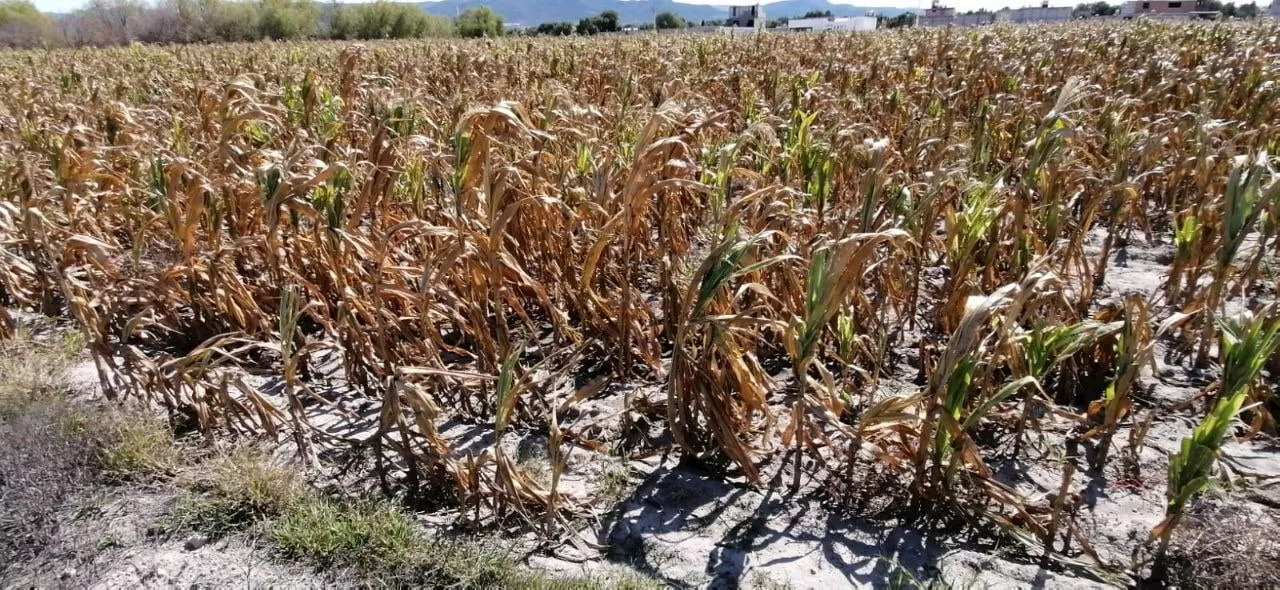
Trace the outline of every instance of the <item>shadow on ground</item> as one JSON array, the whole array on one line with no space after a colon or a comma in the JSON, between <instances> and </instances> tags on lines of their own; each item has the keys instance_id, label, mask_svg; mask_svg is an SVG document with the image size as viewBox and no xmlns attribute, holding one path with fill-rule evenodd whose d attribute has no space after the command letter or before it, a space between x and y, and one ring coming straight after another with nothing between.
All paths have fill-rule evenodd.
<instances>
[{"instance_id":1,"label":"shadow on ground","mask_svg":"<svg viewBox=\"0 0 1280 590\"><path fill-rule=\"evenodd\" d=\"M693 467L666 464L649 473L631 495L619 504L604 540L610 545L610 556L674 586L724 588L767 586L771 581L805 587L883 586L898 578L926 580L937 576L940 560L946 553L941 539L910 527L846 517L831 512L811 498L792 498L770 488L761 490L724 481L720 476L704 473Z\"/></svg>"}]
</instances>

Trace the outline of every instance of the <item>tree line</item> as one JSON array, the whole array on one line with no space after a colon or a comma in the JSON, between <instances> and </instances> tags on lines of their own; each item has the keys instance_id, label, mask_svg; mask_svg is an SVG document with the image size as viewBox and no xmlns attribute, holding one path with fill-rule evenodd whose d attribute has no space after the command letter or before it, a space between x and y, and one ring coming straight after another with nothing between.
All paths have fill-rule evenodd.
<instances>
[{"instance_id":1,"label":"tree line","mask_svg":"<svg viewBox=\"0 0 1280 590\"><path fill-rule=\"evenodd\" d=\"M309 0L163 0L153 3L136 0L93 0L83 9L64 15L44 15L28 0L0 0L0 47L43 47L123 44L128 42L167 43L233 42L264 40L319 39L363 40L461 36L466 37L499 36L503 34L503 18L487 6L469 8L453 20L425 12L418 5L380 0L365 4L319 3Z\"/></svg>"},{"instance_id":2,"label":"tree line","mask_svg":"<svg viewBox=\"0 0 1280 590\"><path fill-rule=\"evenodd\" d=\"M470 7L453 20L427 13L417 5L379 0L367 4L319 3L312 0L159 0L153 4L140 0L91 0L86 8L64 15L44 15L28 0L0 0L0 47L26 47L124 44L133 41L160 43L228 42L313 38L352 40L440 37L494 37L504 35L503 18L487 6ZM573 22L543 23L525 34L546 35L590 35L622 31L617 12L610 10ZM1262 11L1254 1L1240 6L1219 0L1205 0L1200 3L1204 10L1217 10L1226 18L1256 18ZM635 26L639 30L678 29L693 26L676 13L663 11L651 21ZM1078 18L1117 15L1120 8L1103 0L1076 5L1071 16ZM905 13L895 17L878 19L881 29L914 25L914 13ZM809 11L802 18L832 17L831 11ZM785 25L786 18L769 20L769 28ZM722 23L703 21L702 26Z\"/></svg>"},{"instance_id":3,"label":"tree line","mask_svg":"<svg viewBox=\"0 0 1280 590\"><path fill-rule=\"evenodd\" d=\"M573 34L584 36L605 33L615 33L623 30L618 13L612 10L607 10L595 16L582 18L577 24L565 21L543 23L527 32L534 35L567 36ZM667 11L657 14L654 21L633 25L638 30L652 30L656 28L661 30L685 28L691 25L676 13Z\"/></svg>"}]
</instances>

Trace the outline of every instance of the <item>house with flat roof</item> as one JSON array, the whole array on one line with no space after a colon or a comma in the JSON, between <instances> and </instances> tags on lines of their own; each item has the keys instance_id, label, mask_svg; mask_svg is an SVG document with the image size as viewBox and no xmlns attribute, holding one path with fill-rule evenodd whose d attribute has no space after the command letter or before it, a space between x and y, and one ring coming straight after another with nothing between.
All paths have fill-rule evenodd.
<instances>
[{"instance_id":1,"label":"house with flat roof","mask_svg":"<svg viewBox=\"0 0 1280 590\"><path fill-rule=\"evenodd\" d=\"M731 6L729 18L725 20L724 26L729 27L740 28L763 29L765 25L765 16L762 4L754 4L752 5L741 5Z\"/></svg>"},{"instance_id":2,"label":"house with flat roof","mask_svg":"<svg viewBox=\"0 0 1280 590\"><path fill-rule=\"evenodd\" d=\"M932 7L926 10L919 20L920 26L978 26L999 23L1045 23L1069 21L1072 17L1072 7L1050 7L1048 1L1043 1L1040 6L1025 7L1013 9L1005 8L995 12L984 10L957 15L954 8L944 7L936 0Z\"/></svg>"},{"instance_id":3,"label":"house with flat roof","mask_svg":"<svg viewBox=\"0 0 1280 590\"><path fill-rule=\"evenodd\" d=\"M956 14L954 8L942 6L938 0L934 0L930 8L926 9L918 20L919 26L947 26L953 24L955 19Z\"/></svg>"},{"instance_id":4,"label":"house with flat roof","mask_svg":"<svg viewBox=\"0 0 1280 590\"><path fill-rule=\"evenodd\" d=\"M1006 8L995 12L995 22L1024 23L1068 22L1072 17L1072 7L1050 7L1046 0L1039 7L1025 7L1013 9Z\"/></svg>"},{"instance_id":5,"label":"house with flat roof","mask_svg":"<svg viewBox=\"0 0 1280 590\"><path fill-rule=\"evenodd\" d=\"M827 30L850 31L871 31L877 29L877 18L873 16L860 16L858 17L824 17L791 19L787 22L786 29L792 31L822 31Z\"/></svg>"},{"instance_id":6,"label":"house with flat roof","mask_svg":"<svg viewBox=\"0 0 1280 590\"><path fill-rule=\"evenodd\" d=\"M1141 17L1166 20L1180 20L1213 19L1219 15L1218 11L1195 0L1129 0L1121 7L1120 16L1125 19Z\"/></svg>"}]
</instances>

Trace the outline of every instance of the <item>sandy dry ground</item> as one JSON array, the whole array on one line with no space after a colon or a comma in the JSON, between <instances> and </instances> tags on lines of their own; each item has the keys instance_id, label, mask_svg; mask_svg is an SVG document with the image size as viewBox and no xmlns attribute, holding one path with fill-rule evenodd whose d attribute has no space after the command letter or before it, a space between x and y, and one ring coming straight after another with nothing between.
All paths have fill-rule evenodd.
<instances>
[{"instance_id":1,"label":"sandy dry ground","mask_svg":"<svg viewBox=\"0 0 1280 590\"><path fill-rule=\"evenodd\" d=\"M872 520L820 500L812 486L795 498L784 495L784 486L757 489L734 479L679 464L673 456L652 454L627 461L578 447L572 454L561 490L575 496L615 499L614 507L597 502L600 518L581 522L583 540L600 548L587 554L566 548L530 557L531 565L568 573L593 573L622 562L677 587L792 587L797 588L882 587L886 584L940 579L958 588L1089 588L1128 583L1124 577L1100 578L1044 569L1012 547L961 538L888 519ZM3 585L51 587L150 587L311 586L332 583L302 569L274 561L266 551L233 540L189 550L182 539L157 540L147 532L172 498L164 493L132 490L97 499L70 515L54 549ZM1135 472L1114 459L1100 476L1077 470L1070 488L1082 498L1074 516L1103 563L1120 570L1129 565L1132 551L1163 516L1167 461L1202 411L1198 406L1174 408L1200 391L1213 377L1165 364L1158 353L1156 370L1144 372L1139 415L1158 414L1139 454ZM1280 452L1274 443L1257 439L1230 444L1223 462L1238 484L1222 501L1250 521L1273 530L1280 522ZM1042 497L1058 489L1068 424L1056 424L1040 434L1026 460L993 465L1002 479L1029 497ZM1105 295L1153 292L1162 281L1168 245L1120 247L1103 289ZM321 362L324 385L345 408L345 417L320 404L310 407L314 424L336 435L358 440L372 432L377 420L377 404L343 397L340 371ZM590 433L593 423L613 422L626 391L616 387L582 403L571 426ZM451 420L438 425L460 455L482 448L491 431L486 425ZM545 453L545 436L516 432L509 437L510 452L535 473ZM909 391L912 367L904 361L899 375L884 382L882 390ZM91 392L97 377L89 364L74 369L73 378ZM657 401L664 396L660 384L636 385L638 394ZM1127 453L1126 430L1115 438L1114 458ZM423 514L424 523L448 523L453 513ZM264 392L272 392L270 376L250 376ZM776 457L766 468L778 474L781 461ZM528 538L510 540L519 547ZM784 370L775 379L790 379Z\"/></svg>"},{"instance_id":2,"label":"sandy dry ground","mask_svg":"<svg viewBox=\"0 0 1280 590\"><path fill-rule=\"evenodd\" d=\"M274 559L265 548L248 544L243 538L235 537L211 543L201 543L201 537L171 538L157 534L156 529L176 497L172 491L129 488L112 488L78 500L65 511L56 540L35 560L20 566L0 583L0 587L121 589L126 588L166 589L171 588L257 588L320 587L330 585L332 581L298 566Z\"/></svg>"}]
</instances>

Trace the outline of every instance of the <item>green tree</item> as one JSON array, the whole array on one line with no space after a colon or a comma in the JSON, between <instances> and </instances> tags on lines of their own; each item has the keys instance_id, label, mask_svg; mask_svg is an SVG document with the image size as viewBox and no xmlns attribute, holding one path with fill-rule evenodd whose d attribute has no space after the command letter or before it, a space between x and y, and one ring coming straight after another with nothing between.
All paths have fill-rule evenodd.
<instances>
[{"instance_id":1,"label":"green tree","mask_svg":"<svg viewBox=\"0 0 1280 590\"><path fill-rule=\"evenodd\" d=\"M878 20L878 28L891 28L909 27L915 25L915 14L910 12L905 12L893 17L880 17Z\"/></svg>"},{"instance_id":2,"label":"green tree","mask_svg":"<svg viewBox=\"0 0 1280 590\"><path fill-rule=\"evenodd\" d=\"M236 42L241 41L249 41L261 39L260 17L261 13L259 7L253 4L244 2L223 2L214 0L207 16L207 36L201 40Z\"/></svg>"},{"instance_id":3,"label":"green tree","mask_svg":"<svg viewBox=\"0 0 1280 590\"><path fill-rule=\"evenodd\" d=\"M685 22L682 17L669 11L658 14L655 19L655 25L657 29L677 29L685 27Z\"/></svg>"},{"instance_id":4,"label":"green tree","mask_svg":"<svg viewBox=\"0 0 1280 590\"><path fill-rule=\"evenodd\" d=\"M1073 9L1072 14L1073 18L1082 18L1100 16L1110 16L1119 13L1119 7L1111 4L1105 1L1096 1L1089 3L1083 3L1078 5Z\"/></svg>"},{"instance_id":5,"label":"green tree","mask_svg":"<svg viewBox=\"0 0 1280 590\"><path fill-rule=\"evenodd\" d=\"M594 17L583 18L577 23L576 32L580 35L593 35L599 33L607 33L620 31L619 16L616 11L608 10Z\"/></svg>"},{"instance_id":6,"label":"green tree","mask_svg":"<svg viewBox=\"0 0 1280 590\"><path fill-rule=\"evenodd\" d=\"M452 31L452 26L442 17L428 14L416 5L378 0L374 3L346 5L335 3L331 10L328 37L336 39L393 39L416 38L427 36L448 36Z\"/></svg>"},{"instance_id":7,"label":"green tree","mask_svg":"<svg viewBox=\"0 0 1280 590\"><path fill-rule=\"evenodd\" d=\"M458 18L456 24L458 34L463 37L497 37L502 35L503 27L503 18L486 5L477 7L469 8L461 13Z\"/></svg>"},{"instance_id":8,"label":"green tree","mask_svg":"<svg viewBox=\"0 0 1280 590\"><path fill-rule=\"evenodd\" d=\"M318 14L316 6L309 0L262 0L259 9L259 29L262 37L277 40L299 39L314 35Z\"/></svg>"},{"instance_id":9,"label":"green tree","mask_svg":"<svg viewBox=\"0 0 1280 590\"><path fill-rule=\"evenodd\" d=\"M1237 7L1234 3L1228 2L1224 3L1219 0L1205 0L1200 2L1199 9L1209 11L1218 11L1222 17L1231 18L1237 17L1246 18L1256 17L1259 12L1255 4L1251 9L1248 5Z\"/></svg>"},{"instance_id":10,"label":"green tree","mask_svg":"<svg viewBox=\"0 0 1280 590\"><path fill-rule=\"evenodd\" d=\"M601 32L616 32L621 30L619 22L619 16L617 12L612 10L606 10L599 15L596 19L597 23L597 29Z\"/></svg>"},{"instance_id":11,"label":"green tree","mask_svg":"<svg viewBox=\"0 0 1280 590\"><path fill-rule=\"evenodd\" d=\"M144 32L144 36L156 41L208 42L227 41L250 41L260 39L260 5L253 2L241 2L221 0L165 0L154 8L150 26L154 28L167 26L170 21L176 30Z\"/></svg>"},{"instance_id":12,"label":"green tree","mask_svg":"<svg viewBox=\"0 0 1280 590\"><path fill-rule=\"evenodd\" d=\"M833 13L829 10L812 10L807 12L806 12L802 18L808 19L809 18L828 18L833 16Z\"/></svg>"},{"instance_id":13,"label":"green tree","mask_svg":"<svg viewBox=\"0 0 1280 590\"><path fill-rule=\"evenodd\" d=\"M334 0L330 7L327 37L332 39L345 40L355 39L358 34L359 22L358 8Z\"/></svg>"},{"instance_id":14,"label":"green tree","mask_svg":"<svg viewBox=\"0 0 1280 590\"><path fill-rule=\"evenodd\" d=\"M7 47L29 47L44 44L50 41L52 32L52 23L49 17L40 12L32 3L26 0L0 0L0 46Z\"/></svg>"},{"instance_id":15,"label":"green tree","mask_svg":"<svg viewBox=\"0 0 1280 590\"><path fill-rule=\"evenodd\" d=\"M447 18L442 16L425 13L425 27L421 36L424 37L452 37L455 33L455 29L453 23Z\"/></svg>"},{"instance_id":16,"label":"green tree","mask_svg":"<svg viewBox=\"0 0 1280 590\"><path fill-rule=\"evenodd\" d=\"M566 36L574 33L574 25L569 22L562 22L541 23L534 32L539 35L547 35Z\"/></svg>"}]
</instances>

